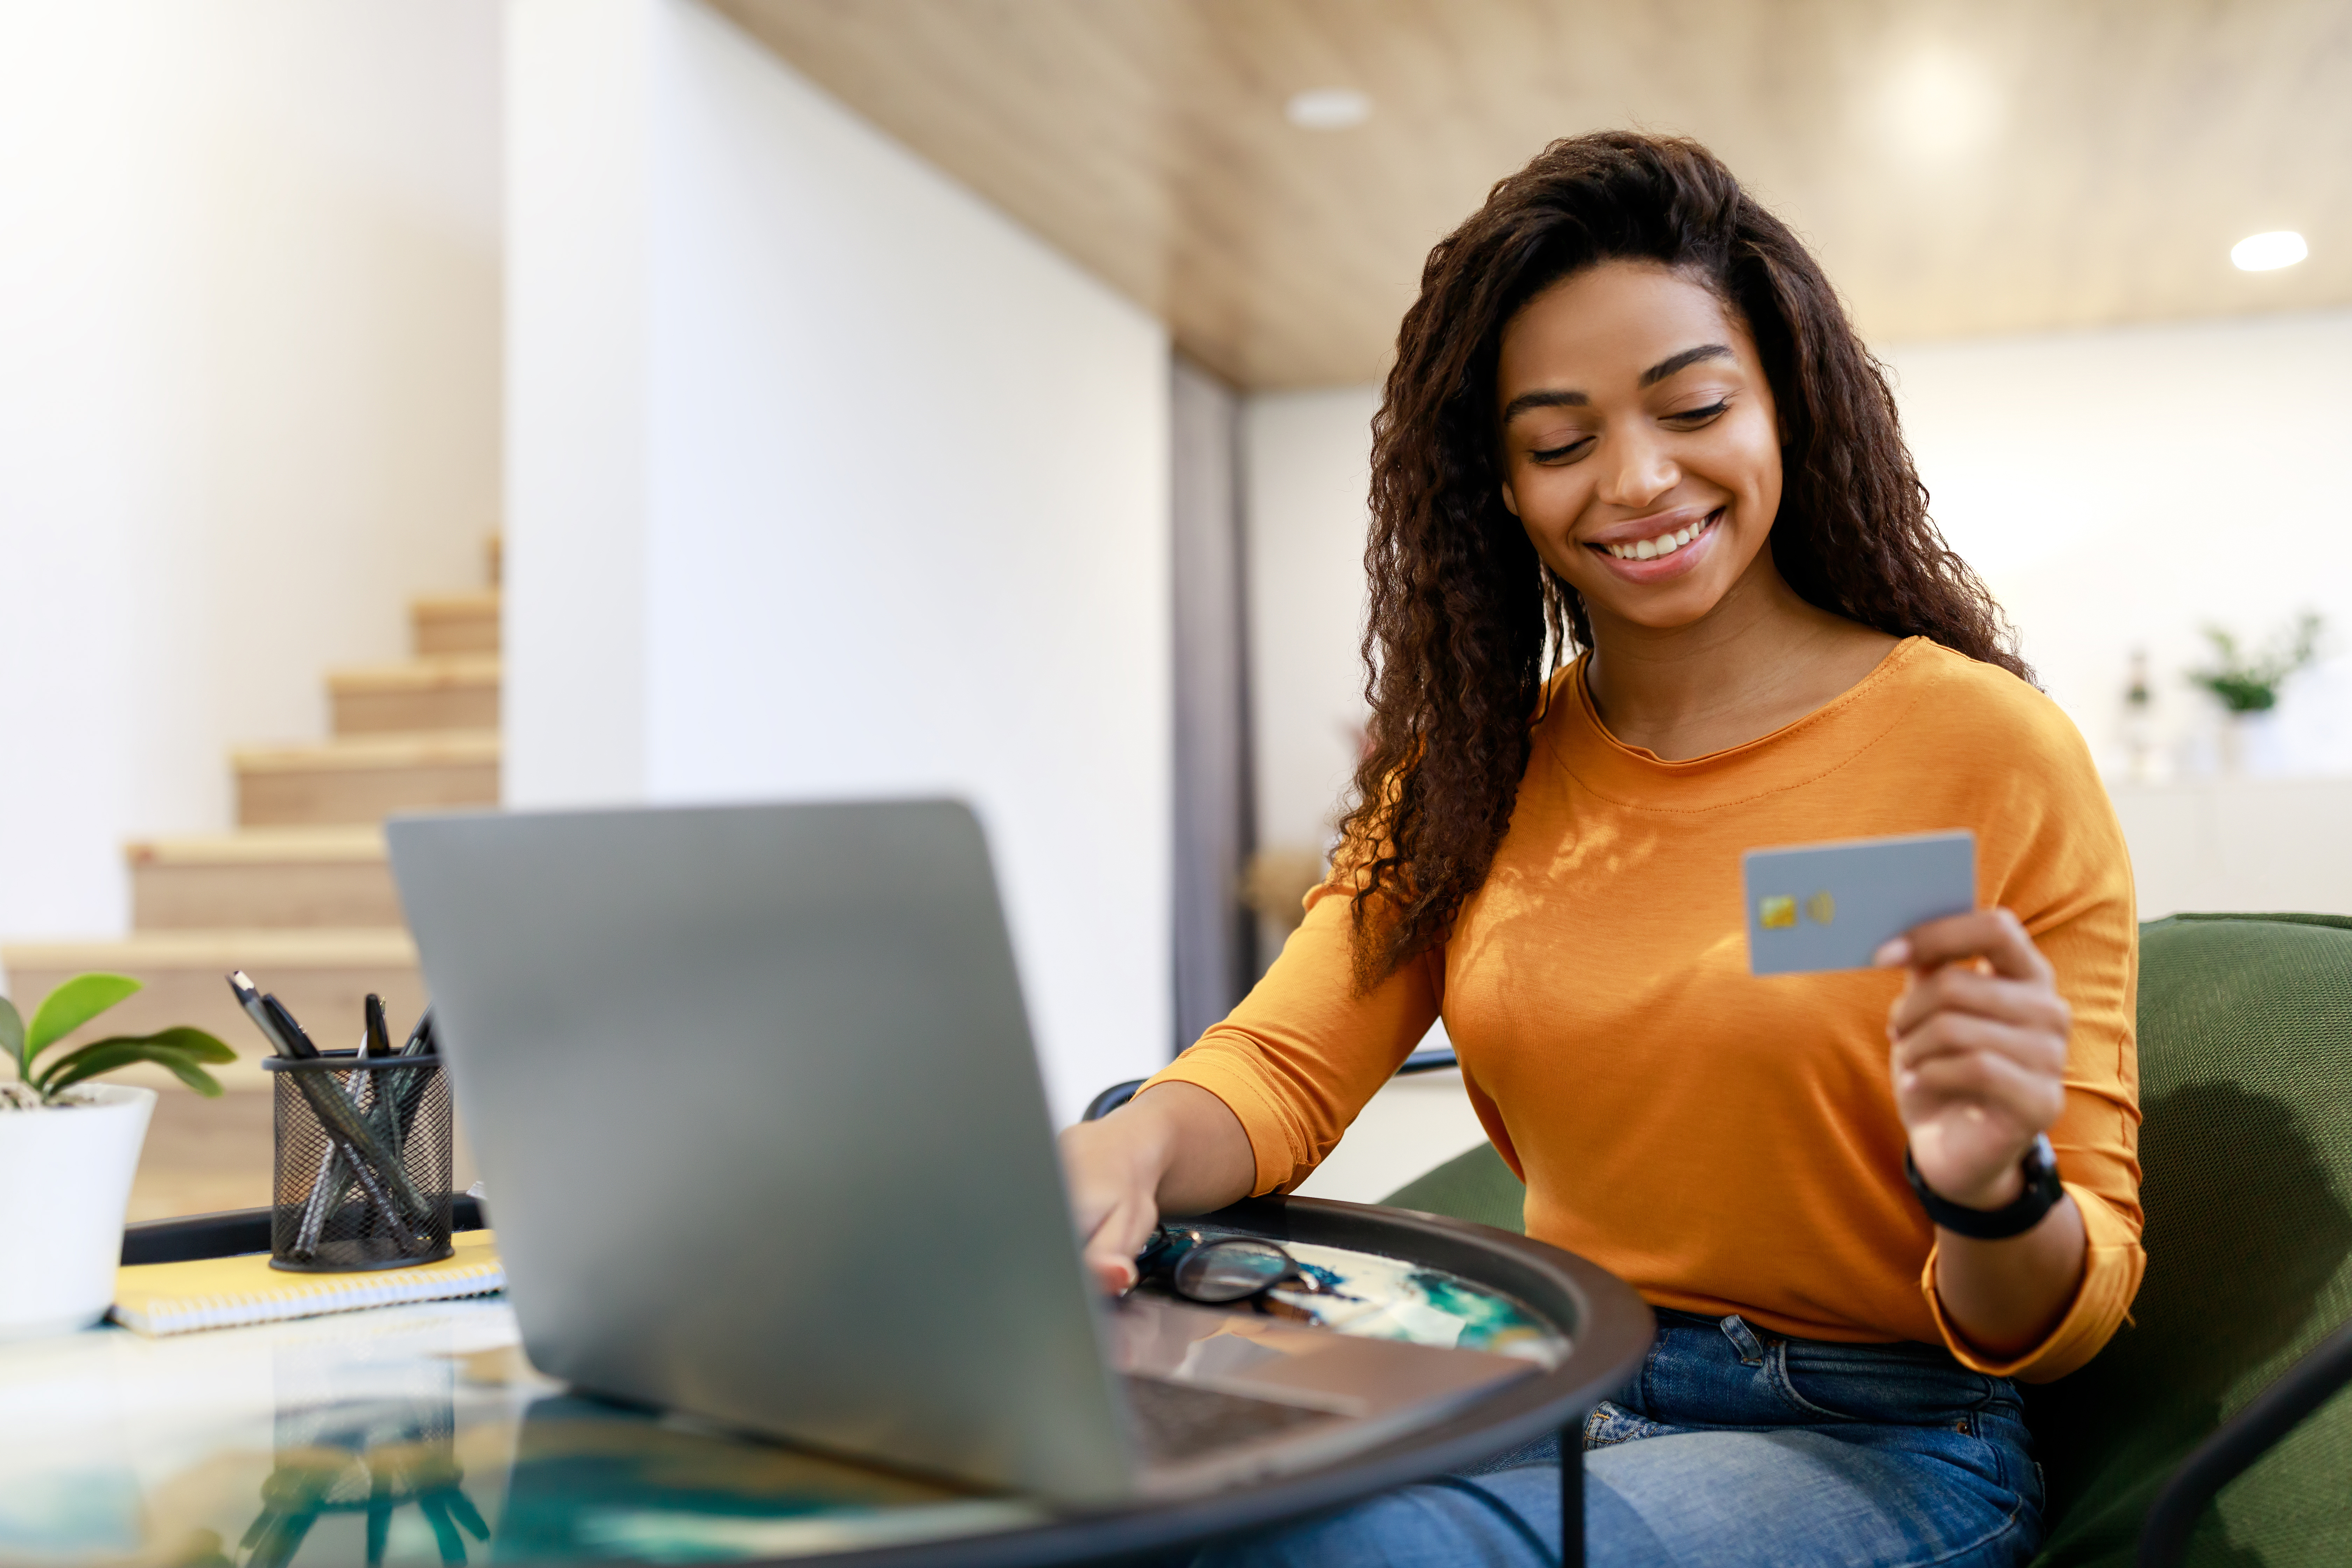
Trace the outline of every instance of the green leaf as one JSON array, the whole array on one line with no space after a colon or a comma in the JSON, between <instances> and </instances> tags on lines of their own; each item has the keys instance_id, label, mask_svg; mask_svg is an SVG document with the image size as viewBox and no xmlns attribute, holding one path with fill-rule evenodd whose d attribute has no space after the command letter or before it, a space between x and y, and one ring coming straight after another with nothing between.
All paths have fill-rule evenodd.
<instances>
[{"instance_id":1,"label":"green leaf","mask_svg":"<svg viewBox=\"0 0 2352 1568\"><path fill-rule=\"evenodd\" d=\"M30 1022L21 1060L27 1065L44 1050L87 1022L142 989L142 983L127 976L103 973L80 974L61 984L44 999Z\"/></svg>"},{"instance_id":2,"label":"green leaf","mask_svg":"<svg viewBox=\"0 0 2352 1568\"><path fill-rule=\"evenodd\" d=\"M121 1038L142 1040L185 1053L194 1060L216 1064L232 1062L237 1059L237 1053L222 1040L207 1032L192 1026L182 1026L164 1029L145 1037L117 1037Z\"/></svg>"},{"instance_id":3,"label":"green leaf","mask_svg":"<svg viewBox=\"0 0 2352 1568\"><path fill-rule=\"evenodd\" d=\"M83 1046L48 1063L37 1083L45 1097L96 1076L137 1063L151 1062L165 1068L199 1093L212 1098L222 1092L219 1083L195 1063L233 1059L235 1055L202 1031L182 1028L147 1037L113 1037ZM182 1044L170 1037L196 1036L196 1044Z\"/></svg>"},{"instance_id":4,"label":"green leaf","mask_svg":"<svg viewBox=\"0 0 2352 1568\"><path fill-rule=\"evenodd\" d=\"M19 1078L25 1077L29 1062L24 1054L25 1026L22 1018L11 1002L0 996L0 1047L16 1063Z\"/></svg>"},{"instance_id":5,"label":"green leaf","mask_svg":"<svg viewBox=\"0 0 2352 1568\"><path fill-rule=\"evenodd\" d=\"M47 1061L34 1082L46 1098L54 1095L58 1090L96 1075L150 1058L141 1044L127 1037L112 1037L81 1047Z\"/></svg>"},{"instance_id":6,"label":"green leaf","mask_svg":"<svg viewBox=\"0 0 2352 1568\"><path fill-rule=\"evenodd\" d=\"M223 1087L214 1076L191 1060L176 1056L159 1059L161 1064L181 1079L185 1086L204 1098L220 1098L224 1091Z\"/></svg>"}]
</instances>

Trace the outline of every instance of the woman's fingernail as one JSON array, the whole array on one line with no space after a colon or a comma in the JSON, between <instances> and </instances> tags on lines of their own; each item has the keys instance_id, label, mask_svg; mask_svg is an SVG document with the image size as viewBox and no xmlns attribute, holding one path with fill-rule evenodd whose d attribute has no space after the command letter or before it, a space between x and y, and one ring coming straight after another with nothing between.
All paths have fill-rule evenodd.
<instances>
[{"instance_id":1,"label":"woman's fingernail","mask_svg":"<svg viewBox=\"0 0 2352 1568\"><path fill-rule=\"evenodd\" d=\"M1876 950L1873 957L1874 965L1883 967L1900 965L1907 962L1911 951L1906 938L1898 937L1888 941Z\"/></svg>"}]
</instances>

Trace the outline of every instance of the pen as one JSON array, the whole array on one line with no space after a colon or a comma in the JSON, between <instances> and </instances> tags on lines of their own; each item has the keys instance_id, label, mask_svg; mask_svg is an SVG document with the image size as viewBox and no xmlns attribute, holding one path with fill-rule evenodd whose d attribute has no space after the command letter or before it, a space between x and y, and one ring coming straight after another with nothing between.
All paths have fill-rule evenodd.
<instances>
[{"instance_id":1,"label":"pen","mask_svg":"<svg viewBox=\"0 0 2352 1568\"><path fill-rule=\"evenodd\" d=\"M405 1130L399 1113L401 1078L405 1075L396 1070L380 1070L367 1074L368 1109L373 1113L393 1159L404 1162L404 1145ZM394 1058L383 1002L379 994L367 994L363 1007L365 1025L362 1054L368 1058L383 1059Z\"/></svg>"},{"instance_id":2,"label":"pen","mask_svg":"<svg viewBox=\"0 0 2352 1568\"><path fill-rule=\"evenodd\" d=\"M298 1059L306 1054L282 1030L279 1023L247 974L240 970L230 973L227 980L240 1005L271 1046L274 1055ZM316 1055L314 1047L308 1054Z\"/></svg>"},{"instance_id":3,"label":"pen","mask_svg":"<svg viewBox=\"0 0 2352 1568\"><path fill-rule=\"evenodd\" d=\"M331 1143L322 1157L303 1206L295 1243L288 1249L296 1261L308 1261L315 1255L327 1218L337 1205L347 1184L341 1148Z\"/></svg>"},{"instance_id":4,"label":"pen","mask_svg":"<svg viewBox=\"0 0 2352 1568\"><path fill-rule=\"evenodd\" d=\"M296 1059L316 1055L316 1048L280 1005L273 1006L274 998L264 997L242 970L232 972L226 978L239 1004L278 1057ZM314 1256L329 1212L342 1190L342 1144L330 1134L330 1148L322 1157L305 1201L297 1236L289 1251L297 1261L308 1261ZM310 1085L298 1085L317 1110Z\"/></svg>"},{"instance_id":5,"label":"pen","mask_svg":"<svg viewBox=\"0 0 2352 1568\"><path fill-rule=\"evenodd\" d=\"M400 1166L375 1163L362 1150L374 1142L371 1137L364 1143L330 1128L329 1136L336 1143L332 1152L349 1164L352 1174L383 1217L395 1243L404 1251L415 1251L415 1236L402 1214L403 1204L385 1189L387 1180L403 1189L402 1197L415 1202L414 1212L421 1211L422 1203ZM325 1092L349 1111L349 1102L330 1084ZM314 1109L320 1109L322 1095L309 1094Z\"/></svg>"},{"instance_id":6,"label":"pen","mask_svg":"<svg viewBox=\"0 0 2352 1568\"><path fill-rule=\"evenodd\" d=\"M383 1215L396 1243L404 1250L413 1250L416 1242L404 1215L424 1215L426 1207L401 1163L390 1159L364 1119L339 1086L317 1073L296 1074L296 1085L320 1120L330 1141L351 1167L352 1174ZM241 970L227 976L235 995L280 1056L295 1059L315 1059L320 1054L316 1046L275 996L258 993L249 978Z\"/></svg>"},{"instance_id":7,"label":"pen","mask_svg":"<svg viewBox=\"0 0 2352 1568\"><path fill-rule=\"evenodd\" d=\"M421 1014L410 1035L397 1054L405 1057L437 1054L437 1043L435 1034L433 1009L428 1005Z\"/></svg>"},{"instance_id":8,"label":"pen","mask_svg":"<svg viewBox=\"0 0 2352 1568\"><path fill-rule=\"evenodd\" d=\"M322 1053L290 1013L273 994L263 994L260 998L261 1005L276 1021L282 1036L291 1046L295 1056L303 1059L316 1058Z\"/></svg>"},{"instance_id":9,"label":"pen","mask_svg":"<svg viewBox=\"0 0 2352 1568\"><path fill-rule=\"evenodd\" d=\"M376 1165L386 1181L404 1190L400 1194L414 1213L423 1205L409 1188L404 1168L386 1161L369 1124L340 1086L315 1074L301 1074L297 1080L330 1132L352 1146L348 1152L362 1157L357 1163ZM281 1036L295 1046L294 1054L303 1059L316 1059L320 1054L300 1025L273 994L264 994L260 1004L275 1016Z\"/></svg>"},{"instance_id":10,"label":"pen","mask_svg":"<svg viewBox=\"0 0 2352 1568\"><path fill-rule=\"evenodd\" d=\"M428 1069L421 1068L402 1074L403 1081L395 1101L395 1115L399 1124L400 1137L404 1141L413 1123L430 1079ZM428 1006L424 1010L399 1054L405 1058L437 1056L437 1037L432 1008Z\"/></svg>"},{"instance_id":11,"label":"pen","mask_svg":"<svg viewBox=\"0 0 2352 1568\"><path fill-rule=\"evenodd\" d=\"M321 1159L303 1208L295 1243L289 1251L299 1261L314 1257L326 1223L348 1184L341 1149L331 1144ZM388 1094L377 1073L369 1073L362 1085L362 1109L373 1113L394 1159L401 1158L401 1130L394 1110L394 1097ZM365 997L363 1035L360 1053L362 1057L381 1058L393 1054L381 995L371 993Z\"/></svg>"},{"instance_id":12,"label":"pen","mask_svg":"<svg viewBox=\"0 0 2352 1568\"><path fill-rule=\"evenodd\" d=\"M295 1259L306 1262L315 1256L323 1230L351 1184L343 1144L331 1136L329 1149L322 1154L304 1205L295 1240L289 1251ZM257 996L259 1006L274 1026L271 1032L297 1047L312 1044L288 1010L272 994ZM370 1042L363 1034L361 1055L368 1054ZM362 1090L366 1096L372 1085Z\"/></svg>"}]
</instances>

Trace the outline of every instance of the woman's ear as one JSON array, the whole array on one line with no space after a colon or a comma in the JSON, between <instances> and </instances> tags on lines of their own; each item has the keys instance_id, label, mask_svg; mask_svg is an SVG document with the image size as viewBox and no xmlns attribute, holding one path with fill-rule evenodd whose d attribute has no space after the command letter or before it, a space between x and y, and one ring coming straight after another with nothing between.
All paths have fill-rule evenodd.
<instances>
[{"instance_id":1,"label":"woman's ear","mask_svg":"<svg viewBox=\"0 0 2352 1568\"><path fill-rule=\"evenodd\" d=\"M1499 486L1502 501L1507 510L1517 519L1520 516L1513 488L1509 481L1506 480Z\"/></svg>"}]
</instances>

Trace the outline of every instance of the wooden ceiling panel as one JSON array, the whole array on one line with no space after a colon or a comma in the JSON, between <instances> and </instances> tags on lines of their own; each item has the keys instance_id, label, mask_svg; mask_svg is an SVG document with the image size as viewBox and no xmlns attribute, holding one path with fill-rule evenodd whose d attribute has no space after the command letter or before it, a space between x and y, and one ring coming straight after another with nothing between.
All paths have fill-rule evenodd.
<instances>
[{"instance_id":1,"label":"wooden ceiling panel","mask_svg":"<svg viewBox=\"0 0 2352 1568\"><path fill-rule=\"evenodd\" d=\"M1164 320L1186 353L1247 389L1359 383L1381 374L1429 247L1552 137L1627 124L1699 136L1812 242L1871 339L1884 342L2352 304L2352 7L2338 0L714 0L714 4L827 90ZM1369 94L1371 118L1344 132L1302 131L1283 115L1294 92L1337 85ZM2273 274L2239 273L2227 258L2238 237L2273 227L2304 232L2312 258Z\"/></svg>"}]
</instances>

